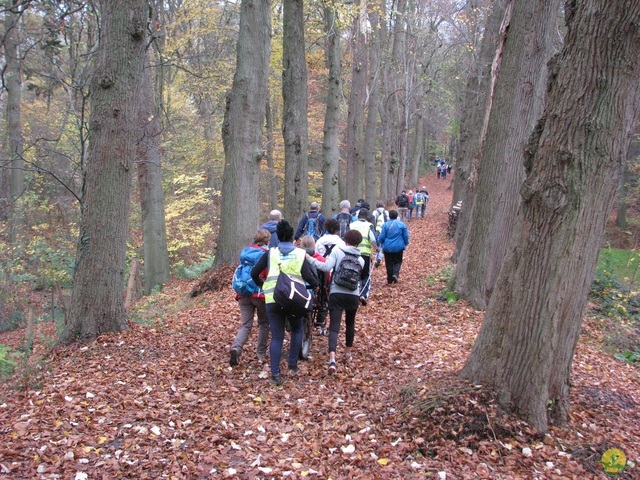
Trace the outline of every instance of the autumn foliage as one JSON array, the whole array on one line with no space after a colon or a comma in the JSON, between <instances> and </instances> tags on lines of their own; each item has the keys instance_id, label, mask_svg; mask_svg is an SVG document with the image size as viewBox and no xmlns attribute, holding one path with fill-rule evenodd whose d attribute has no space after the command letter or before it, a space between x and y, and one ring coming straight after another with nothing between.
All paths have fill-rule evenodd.
<instances>
[{"instance_id":1,"label":"autumn foliage","mask_svg":"<svg viewBox=\"0 0 640 480\"><path fill-rule=\"evenodd\" d=\"M33 356L42 360L15 373L0 391L0 478L178 478L319 478L434 479L501 478L606 478L601 462L604 451L618 447L632 463L640 458L638 439L640 384L637 367L618 362L600 348L601 331L588 319L574 358L570 424L543 436L530 429L525 421L506 416L482 385L470 385L457 378L480 326L483 314L443 294L447 280L444 273L453 246L446 234L447 214L451 199L450 182L427 178L432 199L426 219L410 222L411 241L398 285L386 286L382 267L374 271L373 295L368 305L358 312L353 362L339 365L335 376L326 374L326 337L314 336L311 360L300 364L302 371L279 388L268 385L268 365L257 362L253 331L238 367L228 367L229 348L239 323L239 312L230 286L189 299L193 284L173 281L162 294L165 304L149 326L132 322L130 331L117 335L104 335L91 345L60 347L49 352L43 339L52 332L40 325ZM25 332L0 335L1 344L19 346ZM632 466L616 478L638 478L638 467ZM339 359L344 337L340 335Z\"/></svg>"}]
</instances>

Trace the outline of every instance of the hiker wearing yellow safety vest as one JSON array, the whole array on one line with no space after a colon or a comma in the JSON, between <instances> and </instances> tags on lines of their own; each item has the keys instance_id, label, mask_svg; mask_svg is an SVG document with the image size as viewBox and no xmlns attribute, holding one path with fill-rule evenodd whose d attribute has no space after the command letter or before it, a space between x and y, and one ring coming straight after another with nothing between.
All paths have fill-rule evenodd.
<instances>
[{"instance_id":1,"label":"hiker wearing yellow safety vest","mask_svg":"<svg viewBox=\"0 0 640 480\"><path fill-rule=\"evenodd\" d=\"M377 251L377 245L376 234L374 225L367 220L369 213L367 209L361 208L358 214L358 220L350 224L350 229L359 231L363 238L358 248L365 263L362 272L361 277L360 302L363 306L367 306L367 299L369 296L371 284L371 257L372 253Z\"/></svg>"},{"instance_id":2,"label":"hiker wearing yellow safety vest","mask_svg":"<svg viewBox=\"0 0 640 480\"><path fill-rule=\"evenodd\" d=\"M251 271L251 276L255 283L264 290L266 309L271 331L270 356L271 381L272 385L281 385L285 379L280 370L280 364L285 328L285 322L288 318L291 329L291 336L288 361L289 376L293 376L298 373L298 360L302 344L303 335L304 315L292 313L286 306L275 303L274 292L278 276L281 270L293 277L303 279L314 290L319 284L317 273L305 258L306 252L293 244L294 229L286 220L281 220L276 227L276 231L279 242L278 246L270 249L260 258ZM260 277L260 273L264 268L268 268L267 280L263 281Z\"/></svg>"}]
</instances>

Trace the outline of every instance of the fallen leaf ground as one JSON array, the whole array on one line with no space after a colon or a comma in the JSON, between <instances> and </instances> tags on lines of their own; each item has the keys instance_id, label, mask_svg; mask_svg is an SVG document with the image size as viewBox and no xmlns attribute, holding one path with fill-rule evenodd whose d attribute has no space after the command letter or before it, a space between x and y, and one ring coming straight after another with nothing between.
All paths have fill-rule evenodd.
<instances>
[{"instance_id":1,"label":"fallen leaf ground","mask_svg":"<svg viewBox=\"0 0 640 480\"><path fill-rule=\"evenodd\" d=\"M119 335L104 335L91 345L46 349L46 336L51 334L51 325L40 325L32 358L41 359L15 375L0 392L0 478L82 479L133 478L295 478L342 479L479 478L506 479L607 478L600 461L605 450L619 447L635 465L640 459L640 377L638 368L618 362L601 350L601 326L588 319L575 355L570 423L564 428L553 428L548 435L538 435L523 422L506 416L482 387L468 384L456 378L481 324L482 314L461 301L450 305L440 297L447 281L442 272L454 247L445 232L451 197L448 181L436 180L435 175L426 179L432 199L426 219L410 222L411 241L398 285L386 286L383 268L375 269L373 293L368 306L358 311L353 363L339 364L336 376L326 375L326 337L316 336L312 348L313 359L303 363L299 375L278 388L268 385L268 365L257 362L253 332L238 368L228 367L229 347L239 323L239 312L230 287L189 299L190 283L174 282L148 303L148 311L158 312L150 326L133 323L131 330ZM0 343L17 346L24 339L24 332L0 335ZM637 465L616 478L640 478Z\"/></svg>"}]
</instances>

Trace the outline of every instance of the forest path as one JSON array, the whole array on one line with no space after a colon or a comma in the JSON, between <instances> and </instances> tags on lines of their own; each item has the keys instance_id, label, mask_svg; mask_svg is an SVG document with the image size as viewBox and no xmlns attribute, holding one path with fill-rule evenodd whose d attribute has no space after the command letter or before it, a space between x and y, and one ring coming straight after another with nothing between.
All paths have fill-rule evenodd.
<instances>
[{"instance_id":1,"label":"forest path","mask_svg":"<svg viewBox=\"0 0 640 480\"><path fill-rule=\"evenodd\" d=\"M425 219L408 222L411 238L398 285L386 285L384 266L373 270L373 291L368 305L357 312L353 363L339 365L335 376L327 376L327 337L315 336L311 351L313 358L300 364L300 373L279 388L269 385L268 364L260 364L255 357L255 330L246 345L240 366L229 368L229 348L239 324L239 312L230 287L189 299L190 284L172 281L163 293L141 300L158 313L152 326L136 324L120 335L104 335L91 345L60 347L42 361L45 373L34 375L32 388L0 391L0 478L240 478L397 479L420 478L606 478L599 462L605 447L617 446L637 463L640 452L637 435L640 423L636 402L640 395L638 368L617 362L597 348L597 330L588 328L579 345L574 365L571 424L566 429L553 429L547 437L535 434L524 423L501 414L490 394L457 378L479 328L482 315L461 301L451 305L438 298L447 280L440 277L453 249L452 241L445 235L451 198L450 177L439 181L433 173L424 180L432 199ZM344 344L344 326L339 339L338 360Z\"/></svg>"}]
</instances>

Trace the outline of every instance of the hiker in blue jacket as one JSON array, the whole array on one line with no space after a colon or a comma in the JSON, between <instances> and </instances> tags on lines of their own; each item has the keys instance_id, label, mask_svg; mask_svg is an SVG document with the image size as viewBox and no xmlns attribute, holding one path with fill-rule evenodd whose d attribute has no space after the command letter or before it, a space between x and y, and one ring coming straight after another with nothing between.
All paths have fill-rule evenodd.
<instances>
[{"instance_id":1,"label":"hiker in blue jacket","mask_svg":"<svg viewBox=\"0 0 640 480\"><path fill-rule=\"evenodd\" d=\"M383 224L381 233L378 238L378 243L382 248L385 259L385 262L388 284L398 283L398 280L403 259L403 253L409 244L409 233L405 224L398 219L398 212L395 210L389 210L389 221Z\"/></svg>"}]
</instances>

